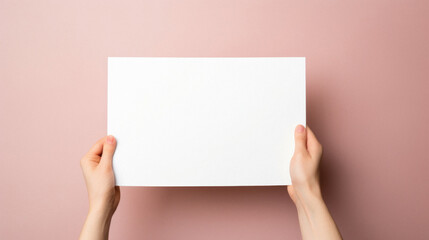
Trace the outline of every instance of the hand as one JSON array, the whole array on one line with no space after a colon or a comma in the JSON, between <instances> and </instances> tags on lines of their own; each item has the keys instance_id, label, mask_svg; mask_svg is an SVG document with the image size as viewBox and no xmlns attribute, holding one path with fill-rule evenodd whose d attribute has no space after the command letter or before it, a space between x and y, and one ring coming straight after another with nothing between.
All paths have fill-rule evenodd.
<instances>
[{"instance_id":1,"label":"hand","mask_svg":"<svg viewBox=\"0 0 429 240\"><path fill-rule=\"evenodd\" d=\"M112 165L112 160L116 147L116 139L112 136L107 136L97 141L96 143L81 160L81 165L87 187L89 199L89 212L98 212L111 217L115 211L120 201L120 192L119 187L115 187L115 180Z\"/></svg>"},{"instance_id":2,"label":"hand","mask_svg":"<svg viewBox=\"0 0 429 240\"><path fill-rule=\"evenodd\" d=\"M322 154L322 147L309 127L305 128L301 125L298 125L295 130L295 151L290 163L290 172L292 183L287 189L291 198L294 202L298 212L298 216L303 240L317 239L322 240L342 240L341 235L322 197L319 179L319 165Z\"/></svg>"},{"instance_id":3,"label":"hand","mask_svg":"<svg viewBox=\"0 0 429 240\"><path fill-rule=\"evenodd\" d=\"M295 130L295 151L290 163L290 172L292 183L292 185L288 186L288 191L291 198L295 204L305 201L309 197L316 197L321 198L321 194L319 176L319 165L322 154L322 147L309 127L305 128L303 125L298 125Z\"/></svg>"}]
</instances>

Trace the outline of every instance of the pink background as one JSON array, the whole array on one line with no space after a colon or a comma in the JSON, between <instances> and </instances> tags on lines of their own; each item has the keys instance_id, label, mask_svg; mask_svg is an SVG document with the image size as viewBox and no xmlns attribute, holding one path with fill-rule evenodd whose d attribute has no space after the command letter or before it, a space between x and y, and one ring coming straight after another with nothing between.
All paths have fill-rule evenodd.
<instances>
[{"instance_id":1,"label":"pink background","mask_svg":"<svg viewBox=\"0 0 429 240\"><path fill-rule=\"evenodd\" d=\"M308 122L322 142L325 150L322 166L323 191L326 201L345 239L429 239L429 173L428 141L429 65L429 1L272 1L252 0L114 1L25 1L1 0L0 8L0 239L77 239L87 211L87 195L79 165L80 158L96 140L106 134L106 108L107 56L241 56L307 56ZM111 239L298 239L300 235L296 211L284 187L243 187L239 188L122 188L122 200L111 227Z\"/></svg>"}]
</instances>

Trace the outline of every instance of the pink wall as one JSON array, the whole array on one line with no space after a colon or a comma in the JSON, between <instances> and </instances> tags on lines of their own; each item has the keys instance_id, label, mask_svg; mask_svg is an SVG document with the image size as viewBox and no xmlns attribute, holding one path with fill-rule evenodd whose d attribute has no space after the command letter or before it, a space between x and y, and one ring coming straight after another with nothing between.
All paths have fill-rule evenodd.
<instances>
[{"instance_id":1,"label":"pink wall","mask_svg":"<svg viewBox=\"0 0 429 240\"><path fill-rule=\"evenodd\" d=\"M17 1L1 0L0 5L0 183L0 239L76 239L87 212L86 191L79 165L80 158L96 139L106 134L106 92L107 56L307 56L308 108L308 121L325 147L322 169L323 190L328 205L346 239L429 239L429 173L428 141L429 124L429 1L290 1L234 0L210 1L206 0L116 1ZM296 239L300 237L297 215L284 187L250 187L246 188L123 188L121 203L112 223L111 239L258 239Z\"/></svg>"}]
</instances>

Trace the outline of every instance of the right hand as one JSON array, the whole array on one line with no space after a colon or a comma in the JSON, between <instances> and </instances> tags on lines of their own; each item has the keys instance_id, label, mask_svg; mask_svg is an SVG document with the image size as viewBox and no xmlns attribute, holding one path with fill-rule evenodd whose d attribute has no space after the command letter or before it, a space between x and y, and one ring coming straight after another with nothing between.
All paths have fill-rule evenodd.
<instances>
[{"instance_id":1,"label":"right hand","mask_svg":"<svg viewBox=\"0 0 429 240\"><path fill-rule=\"evenodd\" d=\"M295 130L295 151L290 163L290 172L292 183L292 185L288 186L288 193L296 205L306 201L309 198L313 197L322 198L321 194L319 176L319 165L322 154L322 147L309 127L305 128L303 125L298 125Z\"/></svg>"}]
</instances>

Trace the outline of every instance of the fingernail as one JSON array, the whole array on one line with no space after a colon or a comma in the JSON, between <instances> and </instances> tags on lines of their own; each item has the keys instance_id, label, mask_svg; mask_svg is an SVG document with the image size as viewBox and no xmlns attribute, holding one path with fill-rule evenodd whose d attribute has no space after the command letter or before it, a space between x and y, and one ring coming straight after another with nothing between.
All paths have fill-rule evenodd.
<instances>
[{"instance_id":1,"label":"fingernail","mask_svg":"<svg viewBox=\"0 0 429 240\"><path fill-rule=\"evenodd\" d=\"M108 135L110 136L107 136L107 143L109 144L113 144L114 142L114 137L112 135Z\"/></svg>"},{"instance_id":2,"label":"fingernail","mask_svg":"<svg viewBox=\"0 0 429 240\"><path fill-rule=\"evenodd\" d=\"M298 125L296 129L297 132L299 133L303 133L305 129L303 125Z\"/></svg>"}]
</instances>

